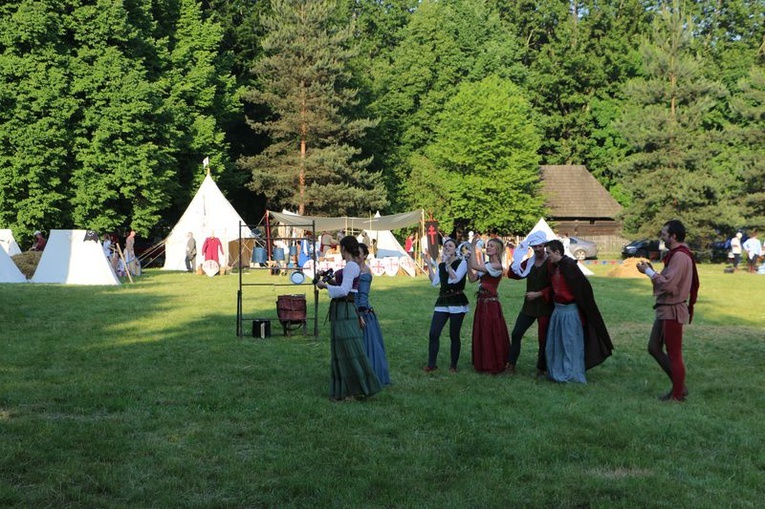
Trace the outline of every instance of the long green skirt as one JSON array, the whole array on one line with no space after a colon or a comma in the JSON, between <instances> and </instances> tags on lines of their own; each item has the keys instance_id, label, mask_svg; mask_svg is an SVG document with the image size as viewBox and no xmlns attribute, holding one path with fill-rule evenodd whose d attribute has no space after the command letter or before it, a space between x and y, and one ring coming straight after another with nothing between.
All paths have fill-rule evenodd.
<instances>
[{"instance_id":1,"label":"long green skirt","mask_svg":"<svg viewBox=\"0 0 765 509\"><path fill-rule=\"evenodd\" d=\"M380 391L382 386L371 365L363 349L363 333L358 321L358 317L354 304L346 301L333 299L330 304L331 338L331 374L330 399L342 399L352 396L371 396Z\"/></svg>"}]
</instances>

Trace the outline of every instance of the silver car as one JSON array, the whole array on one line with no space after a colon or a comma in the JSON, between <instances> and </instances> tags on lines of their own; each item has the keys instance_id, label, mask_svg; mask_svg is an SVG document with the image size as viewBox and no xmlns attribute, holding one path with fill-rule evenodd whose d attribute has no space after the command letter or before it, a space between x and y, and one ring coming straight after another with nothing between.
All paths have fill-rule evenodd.
<instances>
[{"instance_id":1,"label":"silver car","mask_svg":"<svg viewBox=\"0 0 765 509\"><path fill-rule=\"evenodd\" d=\"M570 241L569 250L574 257L578 260L583 260L591 258L597 258L598 249L596 243L576 237L569 237Z\"/></svg>"}]
</instances>

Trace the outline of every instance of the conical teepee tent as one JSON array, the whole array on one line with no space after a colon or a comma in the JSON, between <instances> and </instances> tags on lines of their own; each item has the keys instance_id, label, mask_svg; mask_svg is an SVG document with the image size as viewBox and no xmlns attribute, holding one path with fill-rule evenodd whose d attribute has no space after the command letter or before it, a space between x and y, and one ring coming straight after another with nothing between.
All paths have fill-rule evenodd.
<instances>
[{"instance_id":1,"label":"conical teepee tent","mask_svg":"<svg viewBox=\"0 0 765 509\"><path fill-rule=\"evenodd\" d=\"M201 248L205 239L213 233L221 240L226 257L220 261L223 265L227 265L229 255L228 248L229 242L238 240L240 234L239 229L240 222L245 223L241 217L226 198L208 173L188 207L165 241L165 259L164 270L186 270L185 259L186 245L189 231L193 234L197 245L197 267L204 261ZM253 238L250 228L243 228L241 234L242 238Z\"/></svg>"},{"instance_id":2,"label":"conical teepee tent","mask_svg":"<svg viewBox=\"0 0 765 509\"><path fill-rule=\"evenodd\" d=\"M17 283L26 282L27 280L23 273L19 269L11 258L2 247L0 250L0 283Z\"/></svg>"},{"instance_id":3,"label":"conical teepee tent","mask_svg":"<svg viewBox=\"0 0 765 509\"><path fill-rule=\"evenodd\" d=\"M4 250L9 256L13 256L22 253L17 243L14 238L12 231L9 229L0 229L0 249Z\"/></svg>"},{"instance_id":4,"label":"conical teepee tent","mask_svg":"<svg viewBox=\"0 0 765 509\"><path fill-rule=\"evenodd\" d=\"M54 283L84 285L120 285L119 281L112 269L103 251L102 245L96 234L91 233L92 239L86 230L51 230L49 238L38 265L31 281L35 283Z\"/></svg>"}]
</instances>

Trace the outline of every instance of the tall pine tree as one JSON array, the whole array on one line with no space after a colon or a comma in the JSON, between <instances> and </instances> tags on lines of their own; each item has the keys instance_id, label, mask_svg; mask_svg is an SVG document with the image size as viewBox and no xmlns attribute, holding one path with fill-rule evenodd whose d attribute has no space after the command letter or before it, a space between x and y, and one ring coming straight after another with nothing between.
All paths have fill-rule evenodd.
<instances>
[{"instance_id":1,"label":"tall pine tree","mask_svg":"<svg viewBox=\"0 0 765 509\"><path fill-rule=\"evenodd\" d=\"M266 196L270 208L294 207L302 214L347 214L364 213L384 207L387 202L379 174L368 170L370 160L360 157L361 150L356 145L374 122L364 118L353 118L354 108L357 104L357 91L348 86L351 75L348 65L354 55L352 23L339 24L335 2L324 0L272 0L272 14L263 20L268 33L262 40L265 56L254 64L257 85L245 94L245 100L268 106L272 116L263 122L253 121L251 127L270 136L271 144L259 155L240 159L240 165L252 171L251 189Z\"/></svg>"},{"instance_id":2,"label":"tall pine tree","mask_svg":"<svg viewBox=\"0 0 765 509\"><path fill-rule=\"evenodd\" d=\"M630 81L626 87L627 103L619 126L622 133L630 143L632 152L616 169L632 199L623 213L626 232L654 237L664 222L672 218L684 220L689 232L689 240L696 240L700 246L714 236L721 226L729 223L734 210L726 206L732 177L727 173L718 171L711 163L720 147L712 117L724 98L725 89L719 84L703 77L703 62L690 51L693 34L693 24L675 1L673 7L664 7L657 14L652 35L640 46L646 77Z\"/></svg>"}]
</instances>

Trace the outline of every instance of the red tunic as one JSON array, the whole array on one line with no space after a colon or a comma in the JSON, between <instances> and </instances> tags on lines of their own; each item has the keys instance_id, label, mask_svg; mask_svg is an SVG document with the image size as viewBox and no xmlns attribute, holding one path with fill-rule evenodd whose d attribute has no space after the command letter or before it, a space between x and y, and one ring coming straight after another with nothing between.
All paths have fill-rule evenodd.
<instances>
[{"instance_id":1,"label":"red tunic","mask_svg":"<svg viewBox=\"0 0 765 509\"><path fill-rule=\"evenodd\" d=\"M213 260L217 263L219 263L219 253L223 253L221 242L219 238L215 237L208 237L204 242L202 249L205 261L209 260Z\"/></svg>"}]
</instances>

